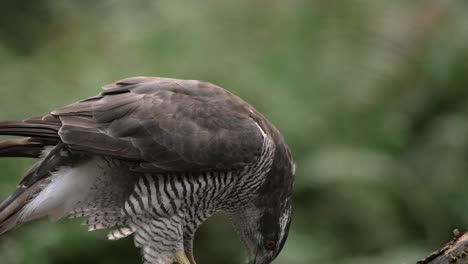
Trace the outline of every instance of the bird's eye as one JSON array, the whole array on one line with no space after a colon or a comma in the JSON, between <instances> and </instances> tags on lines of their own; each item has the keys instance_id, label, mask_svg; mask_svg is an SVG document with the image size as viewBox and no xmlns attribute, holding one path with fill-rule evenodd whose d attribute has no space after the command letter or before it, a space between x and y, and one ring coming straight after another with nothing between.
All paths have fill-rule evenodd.
<instances>
[{"instance_id":1,"label":"bird's eye","mask_svg":"<svg viewBox=\"0 0 468 264\"><path fill-rule=\"evenodd\" d=\"M274 250L276 247L276 241L274 240L266 240L265 243L265 248L269 250Z\"/></svg>"}]
</instances>

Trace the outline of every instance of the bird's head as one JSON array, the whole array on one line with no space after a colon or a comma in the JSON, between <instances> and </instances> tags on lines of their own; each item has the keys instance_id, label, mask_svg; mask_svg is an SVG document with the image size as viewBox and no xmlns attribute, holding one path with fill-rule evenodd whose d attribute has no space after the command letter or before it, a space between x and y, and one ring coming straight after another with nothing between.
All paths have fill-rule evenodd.
<instances>
[{"instance_id":1,"label":"bird's head","mask_svg":"<svg viewBox=\"0 0 468 264\"><path fill-rule=\"evenodd\" d=\"M255 215L253 212L249 217L244 220L244 231L241 238L248 252L249 264L267 264L272 262L280 253L285 243L288 236L289 228L291 221L291 203L289 202L280 208L273 209L272 207L266 208L258 208L255 210L261 210L259 214Z\"/></svg>"},{"instance_id":2,"label":"bird's head","mask_svg":"<svg viewBox=\"0 0 468 264\"><path fill-rule=\"evenodd\" d=\"M249 260L248 264L267 264L272 262L278 255L281 251L286 241L288 234L291 221L291 210L292 208L290 200L279 208L270 207L266 208L259 208L252 204L248 206L248 208L236 213L230 213L229 216L247 251Z\"/></svg>"},{"instance_id":3,"label":"bird's head","mask_svg":"<svg viewBox=\"0 0 468 264\"><path fill-rule=\"evenodd\" d=\"M258 192L258 196L250 203L239 210L228 214L229 217L247 250L249 258L249 264L267 264L272 262L278 255L281 251L287 239L292 216L292 188L295 169L294 163L286 146L281 149L276 148L274 162L265 182L260 188Z\"/></svg>"}]
</instances>

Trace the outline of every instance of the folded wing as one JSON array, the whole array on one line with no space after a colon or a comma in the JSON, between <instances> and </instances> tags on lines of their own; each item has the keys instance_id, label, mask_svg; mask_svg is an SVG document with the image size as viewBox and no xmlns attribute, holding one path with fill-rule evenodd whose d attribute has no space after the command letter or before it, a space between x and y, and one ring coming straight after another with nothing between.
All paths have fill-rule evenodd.
<instances>
[{"instance_id":1,"label":"folded wing","mask_svg":"<svg viewBox=\"0 0 468 264\"><path fill-rule=\"evenodd\" d=\"M181 171L213 169L226 170L240 168L253 162L259 157L263 141L259 126L254 120L256 111L249 105L227 91L210 83L198 81L148 77L133 77L106 86L101 94L56 110L52 114L60 119L62 126L59 131L62 141L70 147L72 151L93 153L128 160L134 160L138 166L134 169L145 170Z\"/></svg>"}]
</instances>

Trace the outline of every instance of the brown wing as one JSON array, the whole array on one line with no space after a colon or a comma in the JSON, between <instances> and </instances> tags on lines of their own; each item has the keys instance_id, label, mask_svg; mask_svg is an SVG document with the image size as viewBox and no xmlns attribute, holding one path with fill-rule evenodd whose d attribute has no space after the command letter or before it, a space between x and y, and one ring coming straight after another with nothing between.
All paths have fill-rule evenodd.
<instances>
[{"instance_id":1,"label":"brown wing","mask_svg":"<svg viewBox=\"0 0 468 264\"><path fill-rule=\"evenodd\" d=\"M62 123L59 134L63 142L75 151L83 151L125 159L139 161L139 169L177 171L213 169L225 170L239 168L255 161L260 154L263 141L259 128L251 116L256 112L250 105L223 89L207 82L149 77L136 77L126 79L104 87L104 91L100 95L75 103L52 112Z\"/></svg>"}]
</instances>

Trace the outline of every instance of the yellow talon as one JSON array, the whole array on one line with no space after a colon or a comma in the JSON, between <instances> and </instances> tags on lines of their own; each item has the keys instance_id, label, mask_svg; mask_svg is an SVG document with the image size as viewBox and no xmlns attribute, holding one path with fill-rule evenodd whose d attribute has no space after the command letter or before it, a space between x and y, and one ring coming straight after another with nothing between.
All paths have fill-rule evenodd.
<instances>
[{"instance_id":1,"label":"yellow talon","mask_svg":"<svg viewBox=\"0 0 468 264\"><path fill-rule=\"evenodd\" d=\"M191 263L188 259L186 255L183 251L179 251L175 253L175 257L177 261L178 264L191 264Z\"/></svg>"},{"instance_id":2,"label":"yellow talon","mask_svg":"<svg viewBox=\"0 0 468 264\"><path fill-rule=\"evenodd\" d=\"M191 256L190 259L190 263L192 264L196 264L195 260L193 256Z\"/></svg>"}]
</instances>

